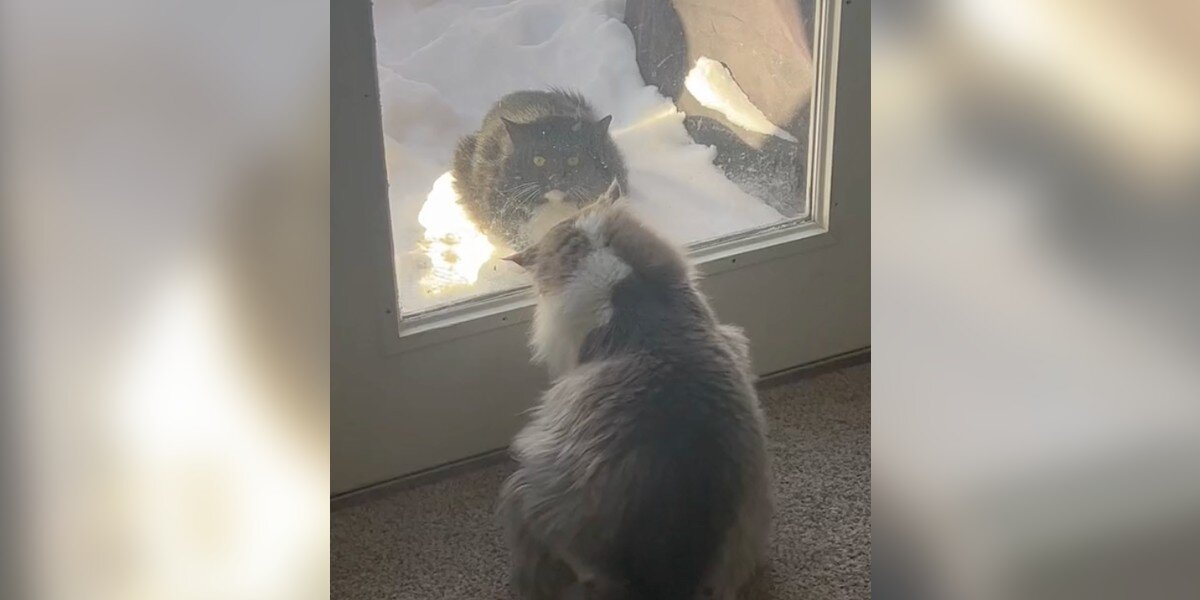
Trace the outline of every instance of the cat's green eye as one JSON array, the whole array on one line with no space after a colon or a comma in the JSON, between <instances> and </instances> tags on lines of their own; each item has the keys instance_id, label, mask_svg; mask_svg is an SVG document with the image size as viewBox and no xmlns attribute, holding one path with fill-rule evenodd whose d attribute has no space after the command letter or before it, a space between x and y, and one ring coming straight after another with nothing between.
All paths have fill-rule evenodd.
<instances>
[{"instance_id":1,"label":"cat's green eye","mask_svg":"<svg viewBox=\"0 0 1200 600\"><path fill-rule=\"evenodd\" d=\"M572 156L567 159L567 164L572 167L578 166L580 161L578 156Z\"/></svg>"},{"instance_id":2,"label":"cat's green eye","mask_svg":"<svg viewBox=\"0 0 1200 600\"><path fill-rule=\"evenodd\" d=\"M539 156L533 156L533 162L536 166L540 167L545 165L546 161L545 157Z\"/></svg>"}]
</instances>

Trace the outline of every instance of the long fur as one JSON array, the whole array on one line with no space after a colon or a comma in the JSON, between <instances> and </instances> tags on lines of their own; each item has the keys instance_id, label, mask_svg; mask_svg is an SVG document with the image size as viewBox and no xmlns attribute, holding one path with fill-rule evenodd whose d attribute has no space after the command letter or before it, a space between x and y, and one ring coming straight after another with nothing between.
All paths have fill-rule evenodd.
<instances>
[{"instance_id":1,"label":"long fur","mask_svg":"<svg viewBox=\"0 0 1200 600\"><path fill-rule=\"evenodd\" d=\"M608 132L611 117L598 118L589 103L577 92L555 89L545 91L529 90L510 93L499 100L486 114L479 130L463 138L457 146L453 162L454 185L464 209L485 233L496 236L515 248L524 248L537 237L538 228L529 228L541 212L573 212L598 197L615 178L625 189L627 173L619 151ZM533 162L534 157L542 161L541 166Z\"/></svg>"},{"instance_id":2,"label":"long fur","mask_svg":"<svg viewBox=\"0 0 1200 600\"><path fill-rule=\"evenodd\" d=\"M521 258L535 277L540 296L532 339L535 359L547 364L557 378L511 447L521 466L502 488L500 510L513 554L513 585L522 598L605 598L652 599L733 598L762 562L770 516L764 422L753 385L747 341L739 328L719 324L680 253L623 211L603 203L558 226Z\"/></svg>"},{"instance_id":3,"label":"long fur","mask_svg":"<svg viewBox=\"0 0 1200 600\"><path fill-rule=\"evenodd\" d=\"M589 254L576 273L575 279L560 293L542 297L544 309L535 312L531 343L534 361L546 365L553 376L562 374L577 364L578 351L588 333L606 324L612 315L611 296L612 288L631 273L631 269L608 251L600 250Z\"/></svg>"}]
</instances>

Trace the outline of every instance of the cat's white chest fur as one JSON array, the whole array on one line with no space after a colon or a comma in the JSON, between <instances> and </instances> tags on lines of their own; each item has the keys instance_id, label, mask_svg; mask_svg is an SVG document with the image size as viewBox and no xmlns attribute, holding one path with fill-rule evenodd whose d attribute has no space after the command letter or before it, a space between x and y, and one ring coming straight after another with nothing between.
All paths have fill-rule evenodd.
<instances>
[{"instance_id":1,"label":"cat's white chest fur","mask_svg":"<svg viewBox=\"0 0 1200 600\"><path fill-rule=\"evenodd\" d=\"M549 230L562 221L572 217L580 211L573 203L565 202L562 192L552 195L547 193L547 201L537 208L525 226L525 234L527 239L535 242L545 235Z\"/></svg>"},{"instance_id":2,"label":"cat's white chest fur","mask_svg":"<svg viewBox=\"0 0 1200 600\"><path fill-rule=\"evenodd\" d=\"M614 255L608 248L591 251L580 263L565 288L555 293L542 295L535 313L531 343L534 352L533 361L547 365L552 376L558 377L576 365L580 348L588 333L595 328L606 324L612 316L611 299L613 288L632 272L631 268Z\"/></svg>"}]
</instances>

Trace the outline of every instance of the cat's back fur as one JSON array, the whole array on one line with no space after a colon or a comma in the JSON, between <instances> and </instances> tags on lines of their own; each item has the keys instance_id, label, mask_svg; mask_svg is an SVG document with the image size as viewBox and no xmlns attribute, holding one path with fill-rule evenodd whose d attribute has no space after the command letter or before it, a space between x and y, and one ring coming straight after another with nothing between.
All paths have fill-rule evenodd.
<instances>
[{"instance_id":1,"label":"cat's back fur","mask_svg":"<svg viewBox=\"0 0 1200 600\"><path fill-rule=\"evenodd\" d=\"M574 585L595 597L660 599L731 596L747 580L762 556L769 514L764 426L753 384L746 340L738 328L718 324L679 253L623 211L600 207L558 227L520 258L536 276L540 295L533 341L535 356L560 375L512 446L521 466L502 490L502 505L514 551L514 584L528 598L557 598Z\"/></svg>"}]
</instances>

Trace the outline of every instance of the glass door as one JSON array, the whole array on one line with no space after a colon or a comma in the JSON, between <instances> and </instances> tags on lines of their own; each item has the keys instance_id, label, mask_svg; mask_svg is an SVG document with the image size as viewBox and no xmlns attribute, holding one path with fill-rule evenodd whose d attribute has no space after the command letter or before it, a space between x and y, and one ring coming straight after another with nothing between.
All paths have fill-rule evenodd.
<instances>
[{"instance_id":1,"label":"glass door","mask_svg":"<svg viewBox=\"0 0 1200 600\"><path fill-rule=\"evenodd\" d=\"M869 345L869 204L867 8L833 2L747 1L733 15L724 3L620 0L442 0L358 0L331 5L334 28L332 243L333 265L333 490L347 491L504 447L547 380L529 364L525 341L533 301L523 272L501 259L592 200L617 179L628 208L667 237L690 250L721 318L748 328L759 373L775 372Z\"/></svg>"}]
</instances>

